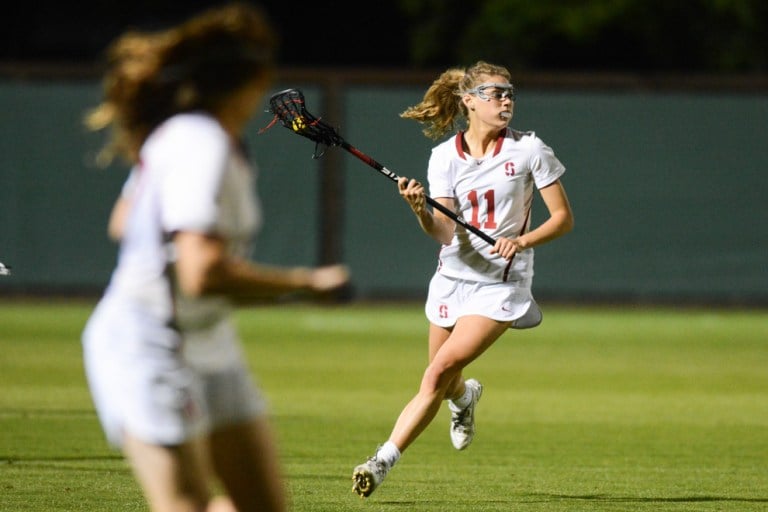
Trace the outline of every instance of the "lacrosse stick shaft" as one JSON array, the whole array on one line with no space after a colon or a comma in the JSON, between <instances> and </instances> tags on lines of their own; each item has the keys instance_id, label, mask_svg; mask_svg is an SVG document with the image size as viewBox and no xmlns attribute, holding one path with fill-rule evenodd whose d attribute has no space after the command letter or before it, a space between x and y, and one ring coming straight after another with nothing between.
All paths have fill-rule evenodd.
<instances>
[{"instance_id":1,"label":"lacrosse stick shaft","mask_svg":"<svg viewBox=\"0 0 768 512\"><path fill-rule=\"evenodd\" d=\"M273 95L270 99L270 110L283 125L296 133L313 141L318 145L323 145L328 147L339 146L395 182L399 180L399 176L353 146L343 139L334 128L307 111L303 93L297 89L287 89ZM450 218L456 223L478 236L492 246L496 245L496 240L468 222L454 212L427 195L425 198L427 203Z\"/></svg>"},{"instance_id":2,"label":"lacrosse stick shaft","mask_svg":"<svg viewBox=\"0 0 768 512\"><path fill-rule=\"evenodd\" d=\"M469 223L453 211L447 208L431 197L427 195L425 198L427 203L444 214L463 227L481 238L493 247L497 241L484 232ZM365 154L347 142L342 140L339 147L341 147L365 163L393 181L397 183L399 176L369 156Z\"/></svg>"}]
</instances>

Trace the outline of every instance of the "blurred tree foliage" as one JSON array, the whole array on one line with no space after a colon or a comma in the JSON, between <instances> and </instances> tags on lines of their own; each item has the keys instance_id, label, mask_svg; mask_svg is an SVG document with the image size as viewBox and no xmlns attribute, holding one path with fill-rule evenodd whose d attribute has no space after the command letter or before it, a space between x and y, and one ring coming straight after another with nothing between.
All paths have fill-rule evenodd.
<instances>
[{"instance_id":1,"label":"blurred tree foliage","mask_svg":"<svg viewBox=\"0 0 768 512\"><path fill-rule=\"evenodd\" d=\"M501 63L513 69L603 71L673 71L729 73L760 73L768 71L768 0L523 0L399 0L399 7L408 21L410 60L414 66L465 65L480 59Z\"/></svg>"},{"instance_id":2,"label":"blurred tree foliage","mask_svg":"<svg viewBox=\"0 0 768 512\"><path fill-rule=\"evenodd\" d=\"M286 0L245 0L265 5L283 38L279 62L286 66L398 67L429 68L468 64L480 59L498 62L512 69L547 70L733 73L768 73L768 0L385 0L366 10L359 1L306 2L286 7ZM221 0L133 0L129 3L112 0L83 0L66 4L58 0L36 0L33 13L2 18L6 23L0 31L0 60L63 60L86 62L98 59L109 42L127 28L154 29L164 27L206 7L221 4Z\"/></svg>"}]
</instances>

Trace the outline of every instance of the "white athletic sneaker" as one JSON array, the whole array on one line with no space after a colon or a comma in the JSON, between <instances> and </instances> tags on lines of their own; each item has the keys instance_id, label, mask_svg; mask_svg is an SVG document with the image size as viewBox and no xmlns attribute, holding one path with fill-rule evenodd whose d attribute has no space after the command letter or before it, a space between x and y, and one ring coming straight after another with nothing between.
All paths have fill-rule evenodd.
<instances>
[{"instance_id":1,"label":"white athletic sneaker","mask_svg":"<svg viewBox=\"0 0 768 512\"><path fill-rule=\"evenodd\" d=\"M469 379L465 381L465 386L472 392L472 399L469 405L463 409L459 409L449 401L449 408L451 411L451 418L450 435L453 446L458 450L464 450L472 441L475 433L474 414L474 410L482 394L482 385L476 379Z\"/></svg>"},{"instance_id":2,"label":"white athletic sneaker","mask_svg":"<svg viewBox=\"0 0 768 512\"><path fill-rule=\"evenodd\" d=\"M352 479L354 481L352 490L358 494L362 498L370 496L377 487L382 483L390 468L384 461L380 460L374 455L365 462L354 468Z\"/></svg>"}]
</instances>

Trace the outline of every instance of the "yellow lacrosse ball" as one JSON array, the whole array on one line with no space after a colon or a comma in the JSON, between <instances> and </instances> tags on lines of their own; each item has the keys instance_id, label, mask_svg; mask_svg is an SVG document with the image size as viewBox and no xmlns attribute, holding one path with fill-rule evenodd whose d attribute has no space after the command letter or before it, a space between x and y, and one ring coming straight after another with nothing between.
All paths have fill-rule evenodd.
<instances>
[{"instance_id":1,"label":"yellow lacrosse ball","mask_svg":"<svg viewBox=\"0 0 768 512\"><path fill-rule=\"evenodd\" d=\"M304 118L298 117L292 123L292 129L296 132L298 132L306 128L306 125L303 119Z\"/></svg>"}]
</instances>

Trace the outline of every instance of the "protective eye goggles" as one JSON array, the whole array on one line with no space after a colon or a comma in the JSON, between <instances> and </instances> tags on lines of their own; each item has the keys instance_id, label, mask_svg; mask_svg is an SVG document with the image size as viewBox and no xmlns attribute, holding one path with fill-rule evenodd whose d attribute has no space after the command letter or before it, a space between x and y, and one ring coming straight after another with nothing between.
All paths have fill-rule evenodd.
<instances>
[{"instance_id":1,"label":"protective eye goggles","mask_svg":"<svg viewBox=\"0 0 768 512\"><path fill-rule=\"evenodd\" d=\"M466 91L466 93L475 95L485 101L489 101L493 99L500 101L508 98L514 101L516 97L514 87L512 84L498 83L490 83L486 84L482 84L470 90Z\"/></svg>"}]
</instances>

